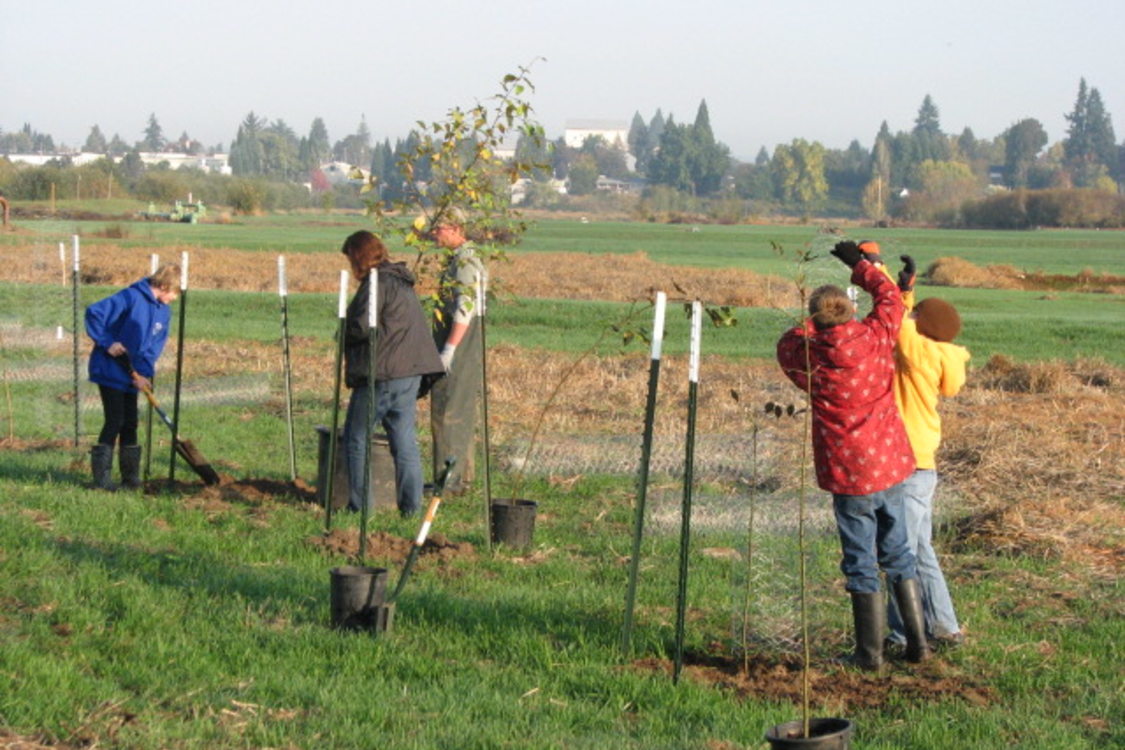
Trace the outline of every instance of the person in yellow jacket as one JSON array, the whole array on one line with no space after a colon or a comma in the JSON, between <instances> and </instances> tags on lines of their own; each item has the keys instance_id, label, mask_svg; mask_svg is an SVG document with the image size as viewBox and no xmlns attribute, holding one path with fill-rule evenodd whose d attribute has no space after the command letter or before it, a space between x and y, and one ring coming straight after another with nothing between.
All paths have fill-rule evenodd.
<instances>
[{"instance_id":1,"label":"person in yellow jacket","mask_svg":"<svg viewBox=\"0 0 1125 750\"><path fill-rule=\"evenodd\" d=\"M946 582L932 544L933 500L937 483L936 455L941 439L941 420L937 407L941 398L955 396L965 383L969 350L952 342L961 330L961 320L956 308L946 301L931 297L915 303L914 286L916 271L914 260L909 255L902 255L904 266L897 279L907 313L899 332L896 349L895 397L916 460L916 471L904 483L908 546L915 554L927 636L939 646L957 646L963 638ZM902 621L893 601L888 601L889 642L901 644L906 642ZM878 244L864 241L859 247L869 259L879 257ZM891 275L884 264L884 272Z\"/></svg>"}]
</instances>

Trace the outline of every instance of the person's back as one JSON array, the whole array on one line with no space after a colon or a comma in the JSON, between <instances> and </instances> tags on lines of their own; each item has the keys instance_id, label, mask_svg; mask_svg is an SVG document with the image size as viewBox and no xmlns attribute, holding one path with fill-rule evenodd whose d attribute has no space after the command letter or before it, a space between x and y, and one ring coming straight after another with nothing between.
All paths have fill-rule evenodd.
<instances>
[{"instance_id":1,"label":"person's back","mask_svg":"<svg viewBox=\"0 0 1125 750\"><path fill-rule=\"evenodd\" d=\"M831 253L852 269L851 280L873 296L873 309L861 322L854 319L855 306L841 288L829 285L815 289L809 301L809 320L785 333L777 344L777 358L788 378L809 395L813 412L812 439L819 487L831 492L842 552L841 567L852 602L856 644L854 660L860 668L878 670L883 666L883 597L880 591L880 569L907 619L907 659L922 662L929 654L924 637L923 616L914 558L907 545L901 487L916 465L893 394L895 345L904 312L897 286L851 242L840 242Z\"/></svg>"},{"instance_id":2,"label":"person's back","mask_svg":"<svg viewBox=\"0 0 1125 750\"><path fill-rule=\"evenodd\" d=\"M841 288L830 286L818 288L810 298L810 323L785 333L778 345L777 357L785 373L799 388L810 391L814 416L813 439L818 486L832 493L862 495L882 490L909 476L914 467L904 429L893 396L894 345L903 316L897 288L873 265L862 260L855 268L853 279L874 297L874 308L863 321L854 320L854 307ZM811 384L805 373L812 373Z\"/></svg>"}]
</instances>

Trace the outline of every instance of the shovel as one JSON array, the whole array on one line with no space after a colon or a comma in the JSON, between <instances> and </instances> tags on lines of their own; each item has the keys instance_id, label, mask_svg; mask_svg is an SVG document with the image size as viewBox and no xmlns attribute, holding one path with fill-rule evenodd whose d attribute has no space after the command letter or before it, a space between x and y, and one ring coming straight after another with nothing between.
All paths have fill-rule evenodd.
<instances>
[{"instance_id":1,"label":"shovel","mask_svg":"<svg viewBox=\"0 0 1125 750\"><path fill-rule=\"evenodd\" d=\"M428 533L440 504L445 482L452 467L455 462L455 458L448 458L440 475L436 480L430 505L427 510L420 530L412 545L394 591L388 599L388 603L393 603L401 592L409 576L411 570L420 550L424 545Z\"/></svg>"},{"instance_id":2,"label":"shovel","mask_svg":"<svg viewBox=\"0 0 1125 750\"><path fill-rule=\"evenodd\" d=\"M150 387L146 386L142 390L148 401L153 408L172 432L175 451L186 461L189 466L203 481L205 485L216 485L221 482L218 474L190 440L178 438L175 424L161 408L158 404ZM114 357L131 376L138 375L132 367L127 353Z\"/></svg>"}]
</instances>

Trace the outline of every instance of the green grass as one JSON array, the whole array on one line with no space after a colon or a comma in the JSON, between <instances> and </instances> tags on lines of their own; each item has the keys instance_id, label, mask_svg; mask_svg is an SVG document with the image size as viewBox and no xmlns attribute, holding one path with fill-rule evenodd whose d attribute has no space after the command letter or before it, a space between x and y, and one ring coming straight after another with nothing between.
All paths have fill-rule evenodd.
<instances>
[{"instance_id":1,"label":"green grass","mask_svg":"<svg viewBox=\"0 0 1125 750\"><path fill-rule=\"evenodd\" d=\"M533 223L521 244L512 253L569 252L627 254L644 251L655 262L711 268L741 268L790 278L793 266L787 255L777 256L774 242L789 251L810 248L825 256L839 237L818 232L818 226L700 226L651 224L616 222L592 222L584 224L576 220L542 220ZM900 253L912 254L922 269L938 258L952 255L962 257L978 265L1004 264L1023 270L1074 275L1086 269L1125 276L1125 232L1090 230L1007 231L857 228L846 231L854 239L873 239L881 243L885 257L896 263ZM71 234L89 235L111 226L126 226L128 237L116 241L123 246L153 248L174 245L287 253L336 252L347 233L374 225L361 213L303 214L238 217L230 224L203 223L195 225L153 222L77 221L44 220L19 222L30 233L0 238L2 242L14 244L69 242Z\"/></svg>"},{"instance_id":2,"label":"green grass","mask_svg":"<svg viewBox=\"0 0 1125 750\"><path fill-rule=\"evenodd\" d=\"M480 491L443 503L433 532L476 545L479 554L439 565L423 557L402 595L393 632L378 638L328 628L329 568L345 562L305 543L323 528L322 512L291 497L263 506L235 498L223 507L175 495L108 494L86 489L86 456L64 446L0 453L0 728L75 746L146 748L283 747L517 748L760 748L767 727L799 717L799 706L687 679L674 686L666 674L634 665L618 648L635 487L630 476L531 477L521 493L540 502L533 557L485 552ZM944 697L919 697L902 686L909 669L899 666L883 704L845 712L858 724L857 748L1114 748L1124 743L1119 644L1125 639L1118 583L1054 561L998 557L980 548L942 558L971 641L935 668L955 689ZM979 367L995 352L1026 361L1099 356L1121 366L1125 359L1120 300L1109 295L922 288L955 302L966 320L962 339ZM658 260L715 267L740 265L789 276L792 264L772 256L771 238L793 248L817 240L810 227L701 227L543 222L518 252L574 250L627 253L642 249ZM183 430L222 471L238 477L284 480L289 476L278 371L247 379L267 394L238 397L240 382L201 377L220 392L208 409L186 408ZM1009 256L1021 268L1121 272L1121 233L969 233L884 230L885 252L942 253L956 246L968 257ZM0 425L26 440L72 437L69 345L6 340L0 358L6 394ZM490 305L489 344L578 353L590 346L606 323L620 319L624 305L514 298ZM687 647L728 649L740 569L701 550L745 545L742 516L733 528L695 527L690 569ZM191 235L224 246L291 252L335 251L347 228L311 226L319 217L265 217L238 226L134 225L157 241L190 244ZM678 531L649 526L638 593L634 657L667 660L672 654ZM277 295L191 290L187 353L195 339L274 344L280 337ZM825 671L846 647L850 615L837 568L839 542L822 524L813 528L809 554L814 666ZM705 354L768 360L788 318L783 311L740 310L738 327L705 330ZM0 283L0 321L49 330L71 323L68 289ZM328 354L335 327L335 295L299 294L290 296L290 333ZM792 608L794 538L777 532L757 542L777 557L761 575L758 607ZM327 372L321 397L297 399L295 410L299 474L307 478L316 462L313 426L329 418ZM704 485L696 489L696 519L729 507L745 512L744 488ZM678 508L679 479L655 476L648 507ZM671 309L666 351L686 355L687 319ZM409 539L418 522L377 514L371 527ZM158 424L155 475L167 470L168 440ZM966 682L988 690L988 700L975 702L955 696ZM515 478L496 471L494 495L515 492ZM57 365L59 379L7 377ZM81 299L86 304L114 290L86 286ZM101 416L84 412L84 446ZM39 241L74 230L62 224L38 232ZM772 521L791 520L795 507L781 502ZM379 559L394 583L402 560ZM840 713L814 694L814 714ZM827 278L837 270L827 259L815 269ZM162 393L173 371L161 369ZM193 479L181 463L176 477Z\"/></svg>"},{"instance_id":3,"label":"green grass","mask_svg":"<svg viewBox=\"0 0 1125 750\"><path fill-rule=\"evenodd\" d=\"M735 694L688 678L676 685L663 673L630 667L619 651L620 624L632 490L629 478L587 477L565 490L535 480L527 489L541 504L535 539L539 562L522 563L503 551L436 567L423 557L398 604L395 629L378 639L328 628L328 568L346 561L319 553L303 541L321 530L320 511L293 501L260 508L235 501L225 510L193 508L174 495L107 494L81 489L76 475L32 480L45 464L67 465L68 453L0 454L0 538L5 562L0 571L0 673L0 724L24 734L40 733L59 741L136 748L325 746L431 748L654 748L758 747L766 727L798 717L798 707ZM892 689L885 706L846 712L859 725L858 745L867 748L1109 747L1125 738L1111 718L1123 709L1115 662L1104 650L1124 636L1112 584L1093 584L1071 599L1044 597L1020 584L1065 572L1049 564L965 555L950 562L962 618L971 624L972 644L949 656L946 671L992 690L993 700L983 706L955 698L922 700ZM645 545L633 648L638 656L668 659L671 653L677 533L649 533ZM689 651L727 642L731 606L730 563L698 554L704 546L740 544L738 532L696 531L689 581ZM822 665L846 647L847 600L837 588L833 535L817 531L812 540L814 660ZM434 531L483 546L478 496L444 503ZM378 514L372 527L411 537L415 524ZM230 457L256 469L252 445ZM376 560L396 582L401 560ZM990 575L959 578L957 570L990 567ZM707 510L701 494L696 513Z\"/></svg>"},{"instance_id":4,"label":"green grass","mask_svg":"<svg viewBox=\"0 0 1125 750\"><path fill-rule=\"evenodd\" d=\"M972 352L975 364L982 365L994 354L1002 354L1016 361L1072 360L1091 357L1125 365L1125 332L1119 322L1125 317L1125 302L1120 295L1032 292L919 286L919 297L939 296L955 304L963 317L963 330L957 341ZM629 318L630 307L624 304L568 300L540 300L508 298L489 306L489 343L577 353L592 347L607 326L627 322L627 327L651 328L651 313L642 306ZM280 309L276 294L189 289L187 339L203 339L232 342L243 340L270 343L280 340ZM744 308L737 310L738 325L730 328L705 328L705 354L772 359L777 339L792 322L796 311ZM68 338L72 325L71 297L68 288L0 283L0 322L16 321L53 330L61 324ZM329 347L336 331L336 295L301 293L288 296L290 336L312 338ZM672 305L667 316L666 351L671 355L687 353L689 320L680 306ZM109 287L82 287L80 303L82 307L116 290ZM602 352L621 351L620 336L603 337ZM180 320L178 306L174 314L173 336ZM627 350L640 351L644 346L637 341Z\"/></svg>"}]
</instances>

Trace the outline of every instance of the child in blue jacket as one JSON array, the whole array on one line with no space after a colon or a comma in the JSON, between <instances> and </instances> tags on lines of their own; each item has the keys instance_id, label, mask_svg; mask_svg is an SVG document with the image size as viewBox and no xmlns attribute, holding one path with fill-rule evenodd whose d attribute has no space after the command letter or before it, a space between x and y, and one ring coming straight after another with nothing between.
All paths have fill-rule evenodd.
<instances>
[{"instance_id":1,"label":"child in blue jacket","mask_svg":"<svg viewBox=\"0 0 1125 750\"><path fill-rule=\"evenodd\" d=\"M89 380L98 385L105 420L96 444L91 448L91 465L95 487L113 491L118 487L111 480L114 446L119 441L121 447L119 461L122 483L128 488L140 487L140 466L141 448L137 440L138 416L138 392L148 387L155 372L155 366L167 339L171 314L169 306L178 296L179 265L170 263L163 265L151 276L89 306L85 314L86 332L95 344L89 359ZM115 357L127 353L133 370L131 374Z\"/></svg>"}]
</instances>

